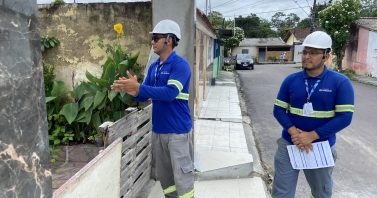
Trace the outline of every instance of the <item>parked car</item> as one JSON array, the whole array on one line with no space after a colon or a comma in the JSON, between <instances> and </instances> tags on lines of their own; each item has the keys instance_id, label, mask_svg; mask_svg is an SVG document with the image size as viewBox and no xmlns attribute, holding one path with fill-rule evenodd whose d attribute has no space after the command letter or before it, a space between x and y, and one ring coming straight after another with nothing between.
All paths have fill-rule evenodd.
<instances>
[{"instance_id":1,"label":"parked car","mask_svg":"<svg viewBox=\"0 0 377 198\"><path fill-rule=\"evenodd\" d=\"M244 69L244 68L253 70L254 68L254 61L251 56L250 54L237 54L236 57L236 63L235 67L236 71L238 69Z\"/></svg>"}]
</instances>

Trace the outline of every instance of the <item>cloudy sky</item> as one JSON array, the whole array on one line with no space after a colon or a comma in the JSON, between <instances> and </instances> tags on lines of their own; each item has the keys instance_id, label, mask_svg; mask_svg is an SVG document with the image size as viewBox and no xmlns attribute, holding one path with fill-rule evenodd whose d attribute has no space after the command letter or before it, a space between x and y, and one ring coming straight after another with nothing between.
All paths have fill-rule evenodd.
<instances>
[{"instance_id":1,"label":"cloudy sky","mask_svg":"<svg viewBox=\"0 0 377 198\"><path fill-rule=\"evenodd\" d=\"M307 18L310 13L310 8L313 4L313 0L208 0L212 11L217 11L223 14L224 18L231 18L241 15L245 17L251 13L255 13L261 18L265 19L270 20L275 13L280 11L286 14L293 13L297 14L301 19ZM196 5L205 13L206 0L196 0ZM328 0L317 0L317 4L318 3L328 2ZM208 10L209 13L209 7Z\"/></svg>"}]
</instances>

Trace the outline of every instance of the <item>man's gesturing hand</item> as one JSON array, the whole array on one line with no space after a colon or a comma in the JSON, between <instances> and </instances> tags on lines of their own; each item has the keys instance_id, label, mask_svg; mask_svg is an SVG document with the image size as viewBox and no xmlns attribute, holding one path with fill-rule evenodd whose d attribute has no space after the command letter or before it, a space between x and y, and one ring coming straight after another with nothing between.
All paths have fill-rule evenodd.
<instances>
[{"instance_id":1,"label":"man's gesturing hand","mask_svg":"<svg viewBox=\"0 0 377 198\"><path fill-rule=\"evenodd\" d=\"M119 79L114 81L113 85L111 87L112 90L116 92L125 92L129 94L129 95L136 96L139 94L139 87L140 85L137 80L137 76L135 75L130 75L132 74L128 71L127 70L128 79L124 77L120 77Z\"/></svg>"}]
</instances>

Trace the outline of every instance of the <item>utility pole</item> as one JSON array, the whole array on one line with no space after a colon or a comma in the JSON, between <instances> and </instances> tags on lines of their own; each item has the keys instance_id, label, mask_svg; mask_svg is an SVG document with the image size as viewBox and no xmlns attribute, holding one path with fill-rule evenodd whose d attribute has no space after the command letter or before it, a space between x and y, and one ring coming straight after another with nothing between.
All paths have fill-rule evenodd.
<instances>
[{"instance_id":1,"label":"utility pole","mask_svg":"<svg viewBox=\"0 0 377 198\"><path fill-rule=\"evenodd\" d=\"M316 4L316 0L313 1L313 6L311 10L311 23L310 32L313 32L315 29L315 16Z\"/></svg>"},{"instance_id":2,"label":"utility pole","mask_svg":"<svg viewBox=\"0 0 377 198\"><path fill-rule=\"evenodd\" d=\"M211 13L212 12L211 7L211 0L208 0L209 2L208 6L209 4L209 13Z\"/></svg>"},{"instance_id":3,"label":"utility pole","mask_svg":"<svg viewBox=\"0 0 377 198\"><path fill-rule=\"evenodd\" d=\"M208 0L206 0L206 4L205 13L207 17L208 15Z\"/></svg>"},{"instance_id":4,"label":"utility pole","mask_svg":"<svg viewBox=\"0 0 377 198\"><path fill-rule=\"evenodd\" d=\"M235 12L234 14L233 27L233 36L235 36L235 22L236 18L235 17Z\"/></svg>"}]
</instances>

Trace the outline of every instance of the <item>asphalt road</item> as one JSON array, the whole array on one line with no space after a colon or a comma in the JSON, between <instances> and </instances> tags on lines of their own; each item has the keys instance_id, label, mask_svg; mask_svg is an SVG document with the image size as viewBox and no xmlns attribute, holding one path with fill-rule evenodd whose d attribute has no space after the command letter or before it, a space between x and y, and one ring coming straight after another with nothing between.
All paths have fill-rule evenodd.
<instances>
[{"instance_id":1,"label":"asphalt road","mask_svg":"<svg viewBox=\"0 0 377 198\"><path fill-rule=\"evenodd\" d=\"M355 112L351 125L337 134L337 140L336 147L338 156L333 174L334 181L333 198L368 198L377 197L377 94L377 87L369 85L362 84L358 82L353 82L355 93ZM273 175L273 158L277 147L276 140L281 136L281 127L272 115L273 104L282 80L289 74L299 70L295 65L256 65L254 70L237 70L240 80L242 96L245 101L247 112L251 120L251 124L262 163L267 173ZM300 173L299 182L297 187L296 196L298 198L310 197L310 189L302 173Z\"/></svg>"}]
</instances>

